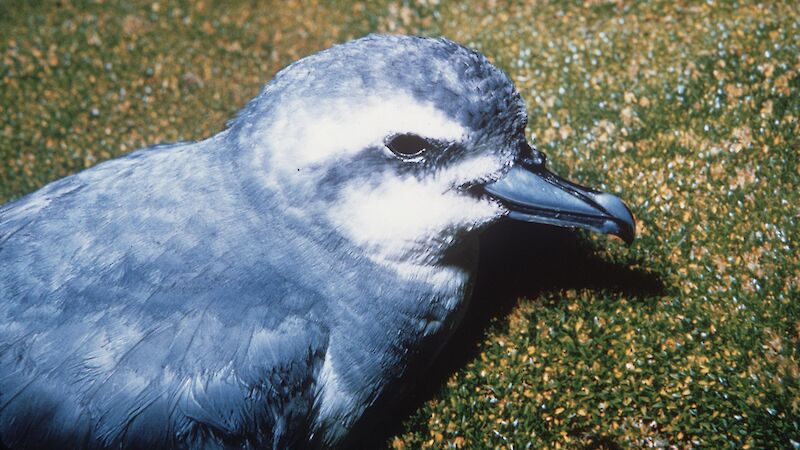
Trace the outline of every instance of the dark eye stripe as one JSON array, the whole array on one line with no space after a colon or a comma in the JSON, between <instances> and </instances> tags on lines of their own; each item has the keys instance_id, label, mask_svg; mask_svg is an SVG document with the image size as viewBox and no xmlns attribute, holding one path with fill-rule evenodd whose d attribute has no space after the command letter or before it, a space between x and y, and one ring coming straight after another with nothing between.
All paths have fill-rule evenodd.
<instances>
[{"instance_id":1,"label":"dark eye stripe","mask_svg":"<svg viewBox=\"0 0 800 450\"><path fill-rule=\"evenodd\" d=\"M385 145L394 153L399 156L404 157L416 156L427 150L431 147L430 143L425 139L419 136L412 134L402 134L398 135L395 135L388 138Z\"/></svg>"}]
</instances>

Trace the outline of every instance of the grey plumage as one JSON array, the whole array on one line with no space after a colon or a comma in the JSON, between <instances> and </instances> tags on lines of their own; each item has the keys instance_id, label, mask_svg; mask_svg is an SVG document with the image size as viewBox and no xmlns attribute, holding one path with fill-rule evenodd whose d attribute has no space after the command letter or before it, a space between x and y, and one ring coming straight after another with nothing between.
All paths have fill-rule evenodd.
<instances>
[{"instance_id":1,"label":"grey plumage","mask_svg":"<svg viewBox=\"0 0 800 450\"><path fill-rule=\"evenodd\" d=\"M448 41L417 38L372 36L305 58L280 72L221 134L202 142L160 146L137 151L58 181L0 209L0 441L12 448L249 448L324 447L336 445L377 399L398 394L442 347L467 302L477 248L476 233L505 212L498 203L480 199L498 214L457 224L422 240L402 241L402 251L375 241L358 241L333 211L361 186L378 191L389 179L418 184L464 162L490 153L496 164L472 180L474 185L498 179L519 156L526 119L524 104L508 78L480 55ZM437 141L422 159L411 164L374 144L348 151L335 148L313 160L305 144L320 121L303 119L326 109L348 126L340 111L358 111L367 97L390 98L398 92L435 108L466 131L462 140ZM414 268L404 277L403 266L410 260Z\"/></svg>"}]
</instances>

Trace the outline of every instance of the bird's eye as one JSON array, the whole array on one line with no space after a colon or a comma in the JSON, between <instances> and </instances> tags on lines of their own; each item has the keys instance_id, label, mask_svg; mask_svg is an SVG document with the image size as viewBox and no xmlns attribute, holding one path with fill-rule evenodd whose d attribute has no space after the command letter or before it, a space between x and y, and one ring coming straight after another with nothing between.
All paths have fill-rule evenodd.
<instances>
[{"instance_id":1,"label":"bird's eye","mask_svg":"<svg viewBox=\"0 0 800 450\"><path fill-rule=\"evenodd\" d=\"M411 134L401 134L397 135L391 136L385 142L386 147L390 149L394 153L399 156L404 158L418 156L431 147L430 143L425 139L417 135Z\"/></svg>"}]
</instances>

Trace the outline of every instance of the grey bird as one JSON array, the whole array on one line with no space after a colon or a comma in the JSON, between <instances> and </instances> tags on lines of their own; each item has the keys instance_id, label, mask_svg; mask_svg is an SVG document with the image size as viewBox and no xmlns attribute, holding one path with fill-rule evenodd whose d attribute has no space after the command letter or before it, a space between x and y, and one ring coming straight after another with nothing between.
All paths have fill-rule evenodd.
<instances>
[{"instance_id":1,"label":"grey bird","mask_svg":"<svg viewBox=\"0 0 800 450\"><path fill-rule=\"evenodd\" d=\"M619 198L568 182L546 170L544 155L526 143L526 106L509 77L478 53L444 39L371 35L303 58L280 71L222 132L204 141L145 148L52 183L0 208L0 441L9 448L326 448L344 445L355 425L375 411L377 402L402 396L437 355L463 315L474 279L479 233L502 218L589 229L632 240L635 220Z\"/></svg>"}]
</instances>

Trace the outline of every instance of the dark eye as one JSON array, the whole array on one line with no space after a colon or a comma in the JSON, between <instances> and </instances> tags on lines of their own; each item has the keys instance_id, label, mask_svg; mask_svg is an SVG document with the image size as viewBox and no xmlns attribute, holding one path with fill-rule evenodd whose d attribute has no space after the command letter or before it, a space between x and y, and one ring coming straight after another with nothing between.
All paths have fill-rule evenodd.
<instances>
[{"instance_id":1,"label":"dark eye","mask_svg":"<svg viewBox=\"0 0 800 450\"><path fill-rule=\"evenodd\" d=\"M389 137L385 144L392 152L401 157L408 157L417 156L431 147L430 143L425 139L419 136L412 134L401 134Z\"/></svg>"}]
</instances>

